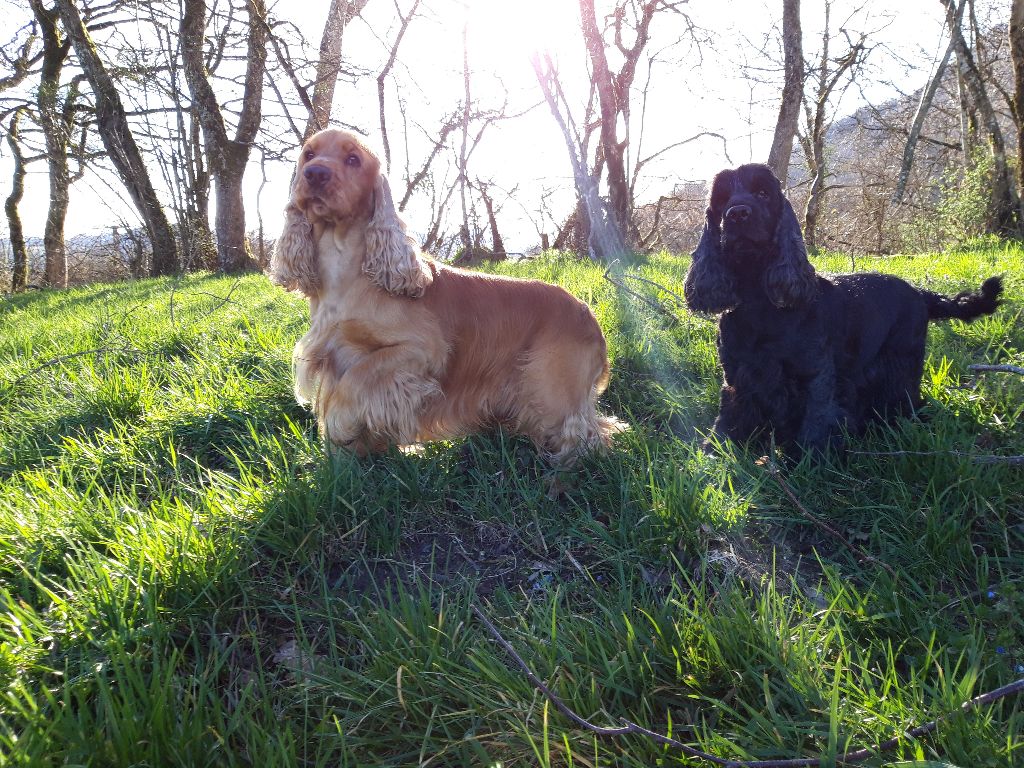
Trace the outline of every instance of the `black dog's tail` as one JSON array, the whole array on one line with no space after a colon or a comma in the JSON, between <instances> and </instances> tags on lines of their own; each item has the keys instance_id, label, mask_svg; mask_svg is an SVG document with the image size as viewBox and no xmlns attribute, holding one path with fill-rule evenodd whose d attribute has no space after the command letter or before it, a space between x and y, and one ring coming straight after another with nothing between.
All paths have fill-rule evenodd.
<instances>
[{"instance_id":1,"label":"black dog's tail","mask_svg":"<svg viewBox=\"0 0 1024 768\"><path fill-rule=\"evenodd\" d=\"M999 297L1002 291L1002 281L1000 277L994 276L985 280L978 292L963 291L951 297L924 290L921 291L927 307L929 320L953 318L969 321L981 316L993 313L999 304Z\"/></svg>"}]
</instances>

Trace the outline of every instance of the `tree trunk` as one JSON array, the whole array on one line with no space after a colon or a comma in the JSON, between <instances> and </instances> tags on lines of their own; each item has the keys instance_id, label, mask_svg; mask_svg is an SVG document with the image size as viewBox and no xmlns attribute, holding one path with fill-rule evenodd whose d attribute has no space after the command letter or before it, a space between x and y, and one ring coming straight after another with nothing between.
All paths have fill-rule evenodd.
<instances>
[{"instance_id":1,"label":"tree trunk","mask_svg":"<svg viewBox=\"0 0 1024 768\"><path fill-rule=\"evenodd\" d=\"M943 56L939 62L923 93L908 135L892 199L894 203L898 204L902 202L906 187L912 167L917 144L925 118L941 82L954 48L954 42L952 36ZM956 23L959 25L967 0L962 0L956 12Z\"/></svg>"},{"instance_id":2,"label":"tree trunk","mask_svg":"<svg viewBox=\"0 0 1024 768\"><path fill-rule=\"evenodd\" d=\"M463 84L464 88L462 110L462 137L459 154L458 179L460 197L462 220L460 231L464 251L467 255L472 251L474 244L471 237L471 231L469 225L469 213L467 199L467 187L468 183L467 172L467 151L469 136L469 130L471 99L470 76L468 53L468 24L464 20L462 32L463 72Z\"/></svg>"},{"instance_id":3,"label":"tree trunk","mask_svg":"<svg viewBox=\"0 0 1024 768\"><path fill-rule=\"evenodd\" d=\"M108 154L139 213L146 227L153 251L152 275L172 274L178 266L178 252L173 232L150 180L148 171L130 128L125 111L113 81L101 60L84 25L74 0L56 0L56 6L65 29L78 57L79 63L94 93L98 130Z\"/></svg>"},{"instance_id":4,"label":"tree trunk","mask_svg":"<svg viewBox=\"0 0 1024 768\"><path fill-rule=\"evenodd\" d=\"M947 22L967 89L970 93L974 106L978 110L983 128L987 136L993 159L993 169L989 231L1001 235L1013 235L1017 233L1019 201L1013 190L1003 135L994 109L986 91L984 80L978 69L956 17L955 0L939 0L946 10Z\"/></svg>"},{"instance_id":5,"label":"tree trunk","mask_svg":"<svg viewBox=\"0 0 1024 768\"><path fill-rule=\"evenodd\" d=\"M346 27L350 21L360 14L369 0L332 0L323 31L320 46L320 57L318 63L312 98L312 111L308 118L303 137L303 142L316 132L329 126L336 84L341 69L343 36Z\"/></svg>"},{"instance_id":6,"label":"tree trunk","mask_svg":"<svg viewBox=\"0 0 1024 768\"><path fill-rule=\"evenodd\" d=\"M44 285L57 288L66 288L68 284L68 268L67 251L64 232L67 212L69 205L69 175L66 155L54 156L49 148L51 142L47 142L48 146L49 178L49 202L44 231Z\"/></svg>"},{"instance_id":7,"label":"tree trunk","mask_svg":"<svg viewBox=\"0 0 1024 768\"><path fill-rule=\"evenodd\" d=\"M24 291L27 285L28 259L22 224L18 207L23 197L26 172L26 164L19 142L19 123L22 109L18 109L13 114L8 128L7 139L11 151L13 163L13 177L11 194L5 199L5 209L13 258L12 285L11 290L16 293Z\"/></svg>"},{"instance_id":8,"label":"tree trunk","mask_svg":"<svg viewBox=\"0 0 1024 768\"><path fill-rule=\"evenodd\" d=\"M1024 154L1024 105L1024 0L1012 0L1009 30L1009 38L1014 76L1013 114L1017 136L1018 157L1017 170L1018 210L1018 229L1017 236L1024 238L1024 163L1019 160Z\"/></svg>"},{"instance_id":9,"label":"tree trunk","mask_svg":"<svg viewBox=\"0 0 1024 768\"><path fill-rule=\"evenodd\" d=\"M824 192L825 172L825 114L829 93L829 52L831 3L825 2L825 23L822 35L822 48L816 74L817 78L813 108L806 106L808 121L808 135L805 141L805 151L808 168L812 179L804 213L804 241L809 252L817 249L817 226Z\"/></svg>"},{"instance_id":10,"label":"tree trunk","mask_svg":"<svg viewBox=\"0 0 1024 768\"><path fill-rule=\"evenodd\" d=\"M600 133L601 144L607 165L607 177L609 196L608 214L609 226L614 227L624 239L628 240L626 227L630 221L631 208L625 169L624 146L618 139L616 132L619 114L624 110L619 98L626 97L621 88L616 88L607 58L604 41L597 23L594 0L580 0L582 31L592 67L592 76L596 87L601 118Z\"/></svg>"},{"instance_id":11,"label":"tree trunk","mask_svg":"<svg viewBox=\"0 0 1024 768\"><path fill-rule=\"evenodd\" d=\"M847 36L849 47L841 57L830 58L830 21L832 0L826 0L824 5L825 21L822 36L822 47L816 73L816 83L813 105L804 101L807 123L807 135L801 138L812 180L804 215L804 237L808 250L814 250L818 247L816 229L824 202L828 172L826 152L826 135L828 130L827 107L831 95L845 74L859 66L866 54L864 33L855 43Z\"/></svg>"},{"instance_id":12,"label":"tree trunk","mask_svg":"<svg viewBox=\"0 0 1024 768\"><path fill-rule=\"evenodd\" d=\"M495 213L493 200L488 192L487 187L483 184L478 184L479 190L486 209L491 236L492 244L492 258L496 260L502 260L507 258L507 254L502 236L501 237Z\"/></svg>"},{"instance_id":13,"label":"tree trunk","mask_svg":"<svg viewBox=\"0 0 1024 768\"><path fill-rule=\"evenodd\" d=\"M785 77L778 120L775 129L774 136L767 163L785 188L787 185L788 173L794 139L797 131L804 85L804 65L802 47L802 33L800 21L800 0L783 0L783 26L782 30L785 65Z\"/></svg>"},{"instance_id":14,"label":"tree trunk","mask_svg":"<svg viewBox=\"0 0 1024 768\"><path fill-rule=\"evenodd\" d=\"M218 266L221 271L229 273L252 269L253 258L248 247L245 228L245 213L242 192L243 175L238 163L234 162L217 174L214 184L216 203L215 227L218 249ZM240 167L244 169L244 162Z\"/></svg>"},{"instance_id":15,"label":"tree trunk","mask_svg":"<svg viewBox=\"0 0 1024 768\"><path fill-rule=\"evenodd\" d=\"M388 59L376 78L377 86L380 133L380 139L384 154L386 172L390 174L391 168L391 156L390 141L387 126L385 103L385 82L391 71L397 58L399 48L410 23L414 17L420 4L420 0L415 0L404 18L399 12L400 27L390 51ZM412 187L411 184L405 196L411 195ZM400 211L404 209L404 200L403 205L399 207Z\"/></svg>"},{"instance_id":16,"label":"tree trunk","mask_svg":"<svg viewBox=\"0 0 1024 768\"><path fill-rule=\"evenodd\" d=\"M823 164L817 164L812 171L812 179L804 214L804 239L807 250L812 252L817 250L817 229L824 192L824 175L825 169ZM816 143L821 148L815 152L824 152L824 142Z\"/></svg>"},{"instance_id":17,"label":"tree trunk","mask_svg":"<svg viewBox=\"0 0 1024 768\"><path fill-rule=\"evenodd\" d=\"M181 83L182 73L180 67L174 66L169 69L171 88L170 97L174 104L178 133L175 140L178 148L172 157L171 166L174 172L175 192L178 203L176 214L181 250L181 269L186 272L204 269L215 270L217 263L215 240L210 226L209 205L210 185L197 110L185 92L186 86ZM180 42L172 29L166 29L166 50L169 56L177 56L180 49Z\"/></svg>"},{"instance_id":18,"label":"tree trunk","mask_svg":"<svg viewBox=\"0 0 1024 768\"><path fill-rule=\"evenodd\" d=\"M584 215L580 217L580 223L587 235L589 255L592 259L608 263L622 257L627 251L621 229L615 225L598 190L598 180L592 177L587 171L582 150L573 140L573 134L559 108L559 102L554 89L558 85L556 71L550 57L545 57L546 72L538 54L532 60L534 71L544 96L565 140L571 163L580 207Z\"/></svg>"},{"instance_id":19,"label":"tree trunk","mask_svg":"<svg viewBox=\"0 0 1024 768\"><path fill-rule=\"evenodd\" d=\"M185 0L180 29L185 77L202 125L210 173L214 182L217 205L215 228L219 270L229 273L252 269L255 265L245 234L245 215L242 197L242 183L251 145L256 136L261 118L262 83L264 74L266 34L264 25L256 20L266 16L264 0L248 0L246 4L249 14L246 75L241 108L234 138L230 138L217 98L206 72L204 58L206 0Z\"/></svg>"},{"instance_id":20,"label":"tree trunk","mask_svg":"<svg viewBox=\"0 0 1024 768\"><path fill-rule=\"evenodd\" d=\"M621 26L616 27L616 40L624 61L620 70L616 75L611 72L601 31L597 25L594 0L580 0L581 24L584 40L591 63L593 80L596 88L601 118L600 125L601 146L607 169L606 177L609 195L606 230L613 229L618 233L615 239L628 244L636 239L632 219L632 201L626 166L625 154L629 138L619 139L616 133L620 118L628 135L630 113L629 94L639 56L647 42L650 21L661 2L650 0L640 4L640 16L637 20L634 43L630 49L625 48L620 38ZM616 25L622 25L624 9L616 9Z\"/></svg>"},{"instance_id":21,"label":"tree trunk","mask_svg":"<svg viewBox=\"0 0 1024 768\"><path fill-rule=\"evenodd\" d=\"M56 9L45 9L40 0L31 0L31 5L43 37L43 53L37 97L39 120L44 136L48 168L49 196L47 216L44 229L44 285L65 289L69 280L64 228L69 201L70 174L68 168L67 151L69 132L61 117L62 111L58 105L62 69L70 49L70 43L62 37L58 24L59 15Z\"/></svg>"}]
</instances>

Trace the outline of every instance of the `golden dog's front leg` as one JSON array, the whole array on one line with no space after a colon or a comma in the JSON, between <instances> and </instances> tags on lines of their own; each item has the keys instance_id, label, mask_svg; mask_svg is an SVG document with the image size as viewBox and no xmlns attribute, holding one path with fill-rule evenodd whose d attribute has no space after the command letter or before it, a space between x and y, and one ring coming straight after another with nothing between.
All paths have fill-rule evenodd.
<instances>
[{"instance_id":1,"label":"golden dog's front leg","mask_svg":"<svg viewBox=\"0 0 1024 768\"><path fill-rule=\"evenodd\" d=\"M360 453L385 450L390 444L400 445L416 442L422 432L420 420L432 401L441 395L441 389L431 369L429 357L419 348L408 345L393 345L368 353L351 366L333 385L330 392L325 392L327 381L322 382L318 411L323 434L332 443Z\"/></svg>"}]
</instances>

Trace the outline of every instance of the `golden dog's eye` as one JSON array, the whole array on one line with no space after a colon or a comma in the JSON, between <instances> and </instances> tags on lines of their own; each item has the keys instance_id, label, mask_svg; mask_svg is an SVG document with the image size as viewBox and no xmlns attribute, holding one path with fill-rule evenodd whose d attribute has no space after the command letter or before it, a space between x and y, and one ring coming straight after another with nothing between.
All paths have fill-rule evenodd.
<instances>
[{"instance_id":1,"label":"golden dog's eye","mask_svg":"<svg viewBox=\"0 0 1024 768\"><path fill-rule=\"evenodd\" d=\"M351 153L346 157L345 161L344 161L346 165L354 168L358 168L361 164L361 160L359 156L355 153Z\"/></svg>"},{"instance_id":2,"label":"golden dog's eye","mask_svg":"<svg viewBox=\"0 0 1024 768\"><path fill-rule=\"evenodd\" d=\"M303 159L307 161L312 159L316 155L312 150L308 149L303 152Z\"/></svg>"}]
</instances>

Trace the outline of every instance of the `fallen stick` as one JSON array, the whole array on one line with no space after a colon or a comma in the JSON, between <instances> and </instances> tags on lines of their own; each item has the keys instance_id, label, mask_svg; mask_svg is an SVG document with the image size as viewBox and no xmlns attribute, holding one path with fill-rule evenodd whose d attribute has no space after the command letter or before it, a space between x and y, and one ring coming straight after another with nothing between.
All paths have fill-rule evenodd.
<instances>
[{"instance_id":1,"label":"fallen stick","mask_svg":"<svg viewBox=\"0 0 1024 768\"><path fill-rule=\"evenodd\" d=\"M968 458L972 463L983 464L1006 464L1013 465L1024 464L1024 456L978 455L971 455L956 451L894 451L884 452L862 451L848 451L853 455L894 457L892 456L951 456L961 458Z\"/></svg>"},{"instance_id":2,"label":"fallen stick","mask_svg":"<svg viewBox=\"0 0 1024 768\"><path fill-rule=\"evenodd\" d=\"M624 718L619 718L623 725L618 727L608 727L596 725L577 714L546 686L476 604L471 604L471 610L486 628L495 641L500 645L532 683L563 715L582 728L597 735L614 737L632 734L643 735L660 744L670 746L689 756L729 768L814 768L821 765L822 757L753 761L723 758L689 746L677 740L646 728ZM906 737L917 738L936 730L939 724L955 713L950 713L908 730L895 737L874 746L850 751L836 757L836 764L860 762L895 747ZM1024 678L978 696L961 704L958 710L964 712L1020 692L1024 690Z\"/></svg>"},{"instance_id":3,"label":"fallen stick","mask_svg":"<svg viewBox=\"0 0 1024 768\"><path fill-rule=\"evenodd\" d=\"M968 366L968 370L975 372L997 372L1014 373L1024 375L1024 367L1007 364L997 364L993 365L987 364L973 364Z\"/></svg>"},{"instance_id":4,"label":"fallen stick","mask_svg":"<svg viewBox=\"0 0 1024 768\"><path fill-rule=\"evenodd\" d=\"M767 461L763 463L768 473L774 478L799 512L821 530L837 540L848 549L864 559L884 569L895 579L897 575L896 571L888 564L874 557L862 549L849 542L847 537L820 518L812 513L803 505L789 486L782 477L781 473L773 462Z\"/></svg>"}]
</instances>

